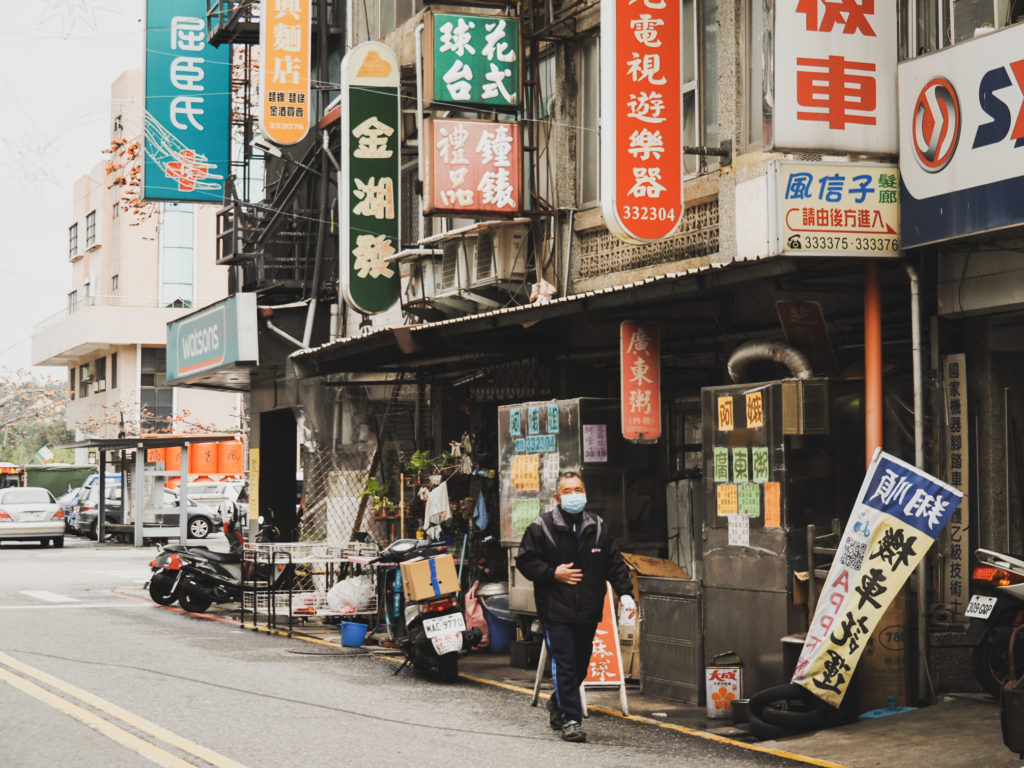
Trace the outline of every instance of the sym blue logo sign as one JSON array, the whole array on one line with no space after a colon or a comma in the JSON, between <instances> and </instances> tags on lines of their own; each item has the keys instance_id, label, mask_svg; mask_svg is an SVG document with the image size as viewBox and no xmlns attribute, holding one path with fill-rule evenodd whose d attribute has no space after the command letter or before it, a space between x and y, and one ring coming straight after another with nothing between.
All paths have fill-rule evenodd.
<instances>
[{"instance_id":1,"label":"sym blue logo sign","mask_svg":"<svg viewBox=\"0 0 1024 768\"><path fill-rule=\"evenodd\" d=\"M1016 25L898 65L900 124L901 244L904 249L1024 224L1024 209L1016 202L1024 197L1024 58L1024 25Z\"/></svg>"},{"instance_id":2,"label":"sym blue logo sign","mask_svg":"<svg viewBox=\"0 0 1024 768\"><path fill-rule=\"evenodd\" d=\"M978 127L972 148L988 146L1002 141L1008 137L1014 139L1014 147L1021 147L1024 143L1024 101L1021 97L1024 92L1024 60L1020 60L989 70L982 78L979 89L979 101L982 109L992 120ZM1000 96L1000 92L1015 86L1016 90L1007 95L1008 100L1011 95L1016 109L1016 114L1011 113L1011 108Z\"/></svg>"},{"instance_id":3,"label":"sym blue logo sign","mask_svg":"<svg viewBox=\"0 0 1024 768\"><path fill-rule=\"evenodd\" d=\"M927 84L918 97L913 116L913 146L915 158L925 171L932 173L942 170L952 158L958 143L962 117L958 97L952 83L944 77L935 77Z\"/></svg>"}]
</instances>

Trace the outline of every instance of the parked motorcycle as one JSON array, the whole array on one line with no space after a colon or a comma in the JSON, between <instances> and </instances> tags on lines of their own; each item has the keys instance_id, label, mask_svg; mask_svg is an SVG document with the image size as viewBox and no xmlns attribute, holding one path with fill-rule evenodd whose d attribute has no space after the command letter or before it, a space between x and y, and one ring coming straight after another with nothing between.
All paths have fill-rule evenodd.
<instances>
[{"instance_id":1,"label":"parked motorcycle","mask_svg":"<svg viewBox=\"0 0 1024 768\"><path fill-rule=\"evenodd\" d=\"M229 543L228 553L215 552L204 546L170 545L162 547L160 553L150 564L153 575L147 585L150 596L158 604L167 606L177 601L185 611L202 613L213 603L231 602L239 599L243 588L243 582L250 576L246 568L251 564L244 561L245 540L237 520L233 518L224 523L224 531ZM257 537L258 542L271 540L271 530L265 524ZM283 566L278 570L276 581L284 577Z\"/></svg>"},{"instance_id":2,"label":"parked motorcycle","mask_svg":"<svg viewBox=\"0 0 1024 768\"><path fill-rule=\"evenodd\" d=\"M427 540L399 539L383 550L374 562L387 573L382 580L385 585L385 615L391 634L406 658L395 674L408 665L421 670L436 669L444 682L452 682L458 678L458 662L460 655L480 642L482 636L479 627L467 630L464 616L460 608L457 593L448 593L420 601L406 601L399 564L419 557L429 557L446 552L446 546L433 544Z\"/></svg>"},{"instance_id":3,"label":"parked motorcycle","mask_svg":"<svg viewBox=\"0 0 1024 768\"><path fill-rule=\"evenodd\" d=\"M978 562L971 575L972 595L964 614L972 621L967 638L973 647L972 664L974 674L981 688L998 699L1001 686L1009 674L1009 640L1013 629L1024 622L1024 558L978 548L975 552ZM1019 642L1015 657L1016 669L1024 668L1024 648Z\"/></svg>"}]
</instances>

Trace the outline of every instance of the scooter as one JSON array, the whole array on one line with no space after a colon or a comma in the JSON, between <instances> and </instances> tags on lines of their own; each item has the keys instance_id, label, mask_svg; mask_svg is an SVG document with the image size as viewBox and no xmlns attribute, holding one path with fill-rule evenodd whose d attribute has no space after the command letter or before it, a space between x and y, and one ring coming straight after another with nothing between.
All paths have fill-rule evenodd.
<instances>
[{"instance_id":1,"label":"scooter","mask_svg":"<svg viewBox=\"0 0 1024 768\"><path fill-rule=\"evenodd\" d=\"M971 575L972 595L964 614L972 620L967 639L972 646L972 668L978 683L986 692L998 698L1002 686L1009 674L1009 640L1013 629L1024 622L1024 557L1008 555L985 549L976 549L975 554L978 562ZM1019 642L1015 654L1016 669L1024 668L1024 649Z\"/></svg>"},{"instance_id":2,"label":"scooter","mask_svg":"<svg viewBox=\"0 0 1024 768\"><path fill-rule=\"evenodd\" d=\"M410 665L419 670L436 669L442 682L454 682L458 676L458 662L460 655L480 642L482 636L479 627L467 630L457 593L448 593L420 601L406 600L399 563L421 557L429 557L444 553L448 547L442 544L434 544L427 540L399 539L386 548L373 562L388 573L382 581L385 585L385 615L390 632L405 656L403 663L394 674Z\"/></svg>"},{"instance_id":3,"label":"scooter","mask_svg":"<svg viewBox=\"0 0 1024 768\"><path fill-rule=\"evenodd\" d=\"M233 519L224 522L224 532L229 542L229 553L215 552L204 546L171 545L162 547L160 552L150 565L153 574L146 586L153 601L166 607L177 601L185 611L200 613L208 609L211 604L235 601L239 599L251 563L245 562L244 556L245 540L237 520ZM258 541L270 540L270 529L265 523L257 537ZM283 571L277 577L283 577Z\"/></svg>"}]
</instances>

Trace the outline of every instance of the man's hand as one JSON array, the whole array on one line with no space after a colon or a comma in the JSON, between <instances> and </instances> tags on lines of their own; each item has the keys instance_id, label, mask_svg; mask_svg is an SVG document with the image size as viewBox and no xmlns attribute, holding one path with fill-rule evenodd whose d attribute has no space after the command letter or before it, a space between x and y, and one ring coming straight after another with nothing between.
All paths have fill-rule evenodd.
<instances>
[{"instance_id":1,"label":"man's hand","mask_svg":"<svg viewBox=\"0 0 1024 768\"><path fill-rule=\"evenodd\" d=\"M559 564L555 570L554 575L556 580L569 585L575 585L581 581L583 574L581 569L572 568L573 563Z\"/></svg>"}]
</instances>

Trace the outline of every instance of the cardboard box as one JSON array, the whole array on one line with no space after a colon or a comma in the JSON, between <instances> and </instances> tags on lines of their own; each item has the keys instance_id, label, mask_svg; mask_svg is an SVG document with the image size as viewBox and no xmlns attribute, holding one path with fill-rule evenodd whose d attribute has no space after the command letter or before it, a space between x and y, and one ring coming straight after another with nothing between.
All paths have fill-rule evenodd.
<instances>
[{"instance_id":1,"label":"cardboard box","mask_svg":"<svg viewBox=\"0 0 1024 768\"><path fill-rule=\"evenodd\" d=\"M401 563L400 566L403 582L404 593L407 600L418 601L455 593L460 589L453 556L449 554L444 554L425 559L419 558Z\"/></svg>"},{"instance_id":2,"label":"cardboard box","mask_svg":"<svg viewBox=\"0 0 1024 768\"><path fill-rule=\"evenodd\" d=\"M624 674L627 679L638 680L641 676L640 639L643 607L638 584L638 575L670 578L689 579L689 574L674 562L667 559L627 553L621 553L629 570L633 593L640 612L637 623L632 626L620 625L618 629Z\"/></svg>"}]
</instances>

